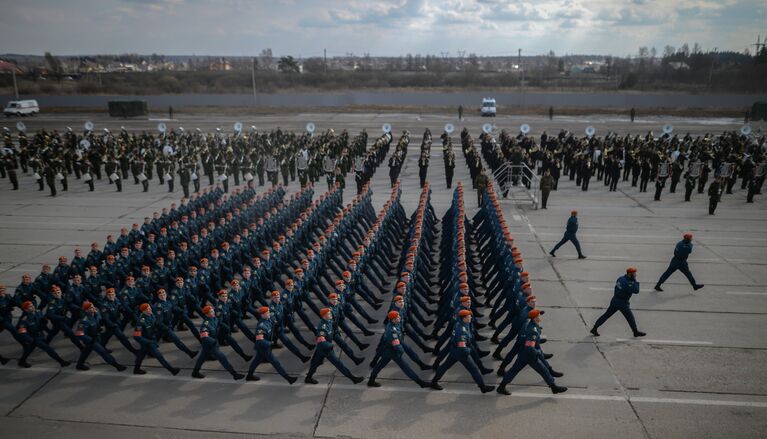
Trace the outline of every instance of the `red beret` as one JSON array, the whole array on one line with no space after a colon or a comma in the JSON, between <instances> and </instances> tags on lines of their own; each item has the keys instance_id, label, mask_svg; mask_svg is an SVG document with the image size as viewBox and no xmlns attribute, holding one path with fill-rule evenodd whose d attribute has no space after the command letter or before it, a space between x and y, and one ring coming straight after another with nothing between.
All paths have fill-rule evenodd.
<instances>
[{"instance_id":1,"label":"red beret","mask_svg":"<svg viewBox=\"0 0 767 439\"><path fill-rule=\"evenodd\" d=\"M320 316L323 317L331 312L331 309L329 308L322 308L320 311Z\"/></svg>"},{"instance_id":2,"label":"red beret","mask_svg":"<svg viewBox=\"0 0 767 439\"><path fill-rule=\"evenodd\" d=\"M629 273L635 273L637 272L637 268L633 267L628 267L630 268L627 268L626 272Z\"/></svg>"},{"instance_id":3,"label":"red beret","mask_svg":"<svg viewBox=\"0 0 767 439\"><path fill-rule=\"evenodd\" d=\"M259 308L258 311L261 314L265 314L269 312L271 310L268 307L264 306L263 306Z\"/></svg>"},{"instance_id":4,"label":"red beret","mask_svg":"<svg viewBox=\"0 0 767 439\"><path fill-rule=\"evenodd\" d=\"M387 315L388 320L393 320L399 317L399 312L395 311L390 311Z\"/></svg>"},{"instance_id":5,"label":"red beret","mask_svg":"<svg viewBox=\"0 0 767 439\"><path fill-rule=\"evenodd\" d=\"M340 286L345 285L345 281L343 279L339 279L335 281L335 285L338 286Z\"/></svg>"},{"instance_id":6,"label":"red beret","mask_svg":"<svg viewBox=\"0 0 767 439\"><path fill-rule=\"evenodd\" d=\"M469 287L468 283L467 283L463 282L465 283L460 283L459 288L462 289L468 289Z\"/></svg>"},{"instance_id":7,"label":"red beret","mask_svg":"<svg viewBox=\"0 0 767 439\"><path fill-rule=\"evenodd\" d=\"M528 318L534 319L535 318L539 317L541 313L539 309L536 308L531 310L528 313Z\"/></svg>"},{"instance_id":8,"label":"red beret","mask_svg":"<svg viewBox=\"0 0 767 439\"><path fill-rule=\"evenodd\" d=\"M213 309L213 307L209 305L206 305L202 310L204 315L205 314L209 314Z\"/></svg>"},{"instance_id":9,"label":"red beret","mask_svg":"<svg viewBox=\"0 0 767 439\"><path fill-rule=\"evenodd\" d=\"M275 290L271 292L271 296L274 297L279 297L280 295L281 294L277 291Z\"/></svg>"},{"instance_id":10,"label":"red beret","mask_svg":"<svg viewBox=\"0 0 767 439\"><path fill-rule=\"evenodd\" d=\"M461 318L472 315L472 312L469 310L463 309L465 310L460 310L458 314Z\"/></svg>"},{"instance_id":11,"label":"red beret","mask_svg":"<svg viewBox=\"0 0 767 439\"><path fill-rule=\"evenodd\" d=\"M396 295L395 297L394 295L393 301L397 302L398 301L402 301L404 300L402 295Z\"/></svg>"},{"instance_id":12,"label":"red beret","mask_svg":"<svg viewBox=\"0 0 767 439\"><path fill-rule=\"evenodd\" d=\"M148 303L144 303L140 305L139 309L143 312L150 308L150 305Z\"/></svg>"},{"instance_id":13,"label":"red beret","mask_svg":"<svg viewBox=\"0 0 767 439\"><path fill-rule=\"evenodd\" d=\"M92 303L88 301L84 301L82 304L82 308L83 310L87 310L93 307Z\"/></svg>"},{"instance_id":14,"label":"red beret","mask_svg":"<svg viewBox=\"0 0 767 439\"><path fill-rule=\"evenodd\" d=\"M463 296L460 298L460 302L462 303L471 301L471 297L469 296Z\"/></svg>"}]
</instances>

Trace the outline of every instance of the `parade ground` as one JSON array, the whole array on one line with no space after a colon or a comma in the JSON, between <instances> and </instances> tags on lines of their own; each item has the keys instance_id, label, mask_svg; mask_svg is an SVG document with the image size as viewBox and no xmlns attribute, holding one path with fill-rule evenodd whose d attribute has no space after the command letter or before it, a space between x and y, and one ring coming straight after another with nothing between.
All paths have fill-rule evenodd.
<instances>
[{"instance_id":1,"label":"parade ground","mask_svg":"<svg viewBox=\"0 0 767 439\"><path fill-rule=\"evenodd\" d=\"M160 349L182 373L173 377L152 358L145 361L146 376L116 371L92 354L89 372L60 367L38 349L30 358L31 369L20 369L13 360L0 368L0 430L5 438L52 436L86 438L187 437L210 438L260 437L281 438L511 438L767 438L767 195L758 195L753 204L746 204L746 191L736 185L733 195L723 195L715 216L708 215L708 196L694 192L691 202L684 202L683 182L674 195L665 190L661 201L653 201L653 190L644 193L621 180L615 193L594 178L587 193L563 176L545 211L526 204L503 200L504 215L524 260L540 308L546 311L542 324L551 365L565 376L556 380L570 390L554 396L536 373L527 367L508 388L513 395L481 394L459 363L442 380L443 392L418 388L392 363L379 375L380 389L352 383L326 363L315 376L320 385L303 384L307 368L285 349L276 350L277 357L299 381L289 386L268 364L258 367L259 382L234 381L216 362L206 362L203 381L190 378L193 361L168 343ZM473 115L459 122L454 115L333 113L248 116L243 118L179 113L173 121L162 115L145 120L117 120L94 114L60 114L23 119L29 131L73 128L81 132L84 120L93 120L96 129L156 130L159 121L173 128L232 131L234 121L262 129L303 130L307 122L315 123L318 131L348 129L352 137L365 127L372 141L380 135L382 123L392 123L395 142L405 128L411 132L410 148L401 175L404 211L411 216L419 200L418 149L425 127L434 137L428 174L437 218L449 208L454 188L446 189L440 135L446 122L455 124L456 177L465 185L468 217L478 212L458 134L465 125L476 140L485 122L516 133L521 123L529 123L536 138L544 130L555 136L561 127L580 134L591 124L601 136L611 129L620 135L658 133L664 124L673 124L675 134L700 135L740 129L743 119L639 118L632 124L626 116L533 117L511 116L483 119ZM9 184L0 191L0 280L11 294L25 272L37 276L43 263L55 265L60 255L72 257L75 245L87 252L90 242L104 243L108 234L114 234L182 198L180 187L172 194L154 178L147 194L129 178L120 194L103 181L90 193L85 184L70 177L68 190L53 198L39 191L31 174L20 174L21 190L11 192ZM613 316L594 338L588 331L610 302L615 282L630 265L637 268L642 291L631 302L639 327L648 336L635 339L620 313ZM682 273L675 273L658 293L652 288L673 255L674 246L686 231L694 235L690 269L704 288L694 292ZM572 209L578 210L580 241L587 259L579 260L571 244L564 245L554 258L547 254L561 237ZM387 158L372 177L373 203L377 212L390 193ZM363 340L373 346L362 352L367 360L357 367L340 355L355 375L369 376L371 360L383 326L379 323L368 326L377 333ZM0 334L0 355L16 360L22 349L6 331ZM60 336L52 344L65 359L75 360L78 352L68 340ZM133 365L132 355L113 341L114 355L121 364ZM223 351L240 372L248 365L227 347ZM199 347L189 331L177 333L190 347ZM346 201L354 195L354 176L347 176ZM315 188L315 198L327 189L323 179ZM484 376L489 385L501 380L494 373ZM253 349L241 333L236 335L244 348ZM486 365L497 369L499 361L483 358ZM288 195L298 190L297 180L288 186ZM381 321L387 306L372 314ZM765 122L752 124L752 129L767 129ZM489 340L479 343L486 349L495 349ZM16 120L0 121L13 130ZM382 297L388 303L392 295L388 289ZM479 332L489 337L493 332L487 327ZM417 372L429 380L433 371ZM429 364L435 357L419 354Z\"/></svg>"}]
</instances>

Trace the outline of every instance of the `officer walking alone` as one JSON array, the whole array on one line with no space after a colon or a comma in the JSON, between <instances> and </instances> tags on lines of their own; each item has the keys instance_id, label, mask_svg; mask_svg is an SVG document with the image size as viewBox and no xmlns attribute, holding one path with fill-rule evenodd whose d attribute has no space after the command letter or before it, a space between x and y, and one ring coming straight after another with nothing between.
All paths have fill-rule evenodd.
<instances>
[{"instance_id":1,"label":"officer walking alone","mask_svg":"<svg viewBox=\"0 0 767 439\"><path fill-rule=\"evenodd\" d=\"M641 337L646 335L646 333L639 331L637 327L635 318L630 307L630 300L632 296L640 293L640 285L636 278L637 269L633 267L629 267L626 271L625 275L618 278L614 288L614 295L607 310L599 317L590 331L592 335L599 336L598 329L603 324L614 314L619 311L623 314L633 332L634 337Z\"/></svg>"},{"instance_id":2,"label":"officer walking alone","mask_svg":"<svg viewBox=\"0 0 767 439\"><path fill-rule=\"evenodd\" d=\"M703 283L698 285L688 267L687 258L691 254L693 247L692 241L693 235L690 233L685 233L682 240L678 242L675 248L673 257L668 268L661 276L654 288L657 291L662 292L663 290L661 286L675 271L680 270L687 278L695 291L704 287Z\"/></svg>"},{"instance_id":3,"label":"officer walking alone","mask_svg":"<svg viewBox=\"0 0 767 439\"><path fill-rule=\"evenodd\" d=\"M568 220L565 233L562 239L549 253L552 257L556 257L555 252L563 245L567 242L571 241L577 250L579 259L585 259L586 257L582 252L579 242L576 235L578 229L577 210L571 211L571 216Z\"/></svg>"}]
</instances>

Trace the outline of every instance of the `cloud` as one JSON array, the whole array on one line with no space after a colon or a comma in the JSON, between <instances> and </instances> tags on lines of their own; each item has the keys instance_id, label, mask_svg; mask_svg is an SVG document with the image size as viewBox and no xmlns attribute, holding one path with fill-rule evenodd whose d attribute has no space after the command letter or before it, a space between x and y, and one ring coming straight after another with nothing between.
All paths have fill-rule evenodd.
<instances>
[{"instance_id":1,"label":"cloud","mask_svg":"<svg viewBox=\"0 0 767 439\"><path fill-rule=\"evenodd\" d=\"M46 51L75 54L136 52L141 53L247 55L258 54L262 48L271 47L275 54L307 55L321 53L323 47L336 54L369 52L374 55L392 55L466 50L480 54L508 52L509 40L529 53L549 51L588 53L633 53L639 45L660 47L698 41L703 46L741 50L755 40L755 35L767 20L767 4L762 0L300 0L99 0L99 8L94 8L92 0L37 0L22 2L6 2L0 18L0 52L42 53Z\"/></svg>"},{"instance_id":2,"label":"cloud","mask_svg":"<svg viewBox=\"0 0 767 439\"><path fill-rule=\"evenodd\" d=\"M546 20L548 17L545 11L531 3L520 1L512 1L501 3L490 3L488 9L481 17L487 20L504 21L517 21L540 20Z\"/></svg>"}]
</instances>

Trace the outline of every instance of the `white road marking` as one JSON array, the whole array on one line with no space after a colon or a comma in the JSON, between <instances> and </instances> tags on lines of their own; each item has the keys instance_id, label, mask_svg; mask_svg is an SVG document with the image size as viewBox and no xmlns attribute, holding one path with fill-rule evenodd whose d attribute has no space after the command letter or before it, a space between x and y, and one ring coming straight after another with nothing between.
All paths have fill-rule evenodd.
<instances>
[{"instance_id":1,"label":"white road marking","mask_svg":"<svg viewBox=\"0 0 767 439\"><path fill-rule=\"evenodd\" d=\"M638 238L645 239L649 238L668 239L668 240L679 239L679 235L642 235L620 234L617 233L612 236L623 239L624 238ZM731 237L727 237L728 240L753 241L767 241L767 238L751 238ZM581 237L591 237L600 238L605 237L605 234L594 234L584 233L577 235ZM540 235L562 236L563 232L541 232ZM703 240L710 239L717 237L698 237Z\"/></svg>"},{"instance_id":2,"label":"white road marking","mask_svg":"<svg viewBox=\"0 0 767 439\"><path fill-rule=\"evenodd\" d=\"M634 402L661 403L682 404L717 406L735 406L744 407L767 408L767 403L763 402L749 401L737 401L719 400L667 398L643 397L629 397L629 401Z\"/></svg>"},{"instance_id":3,"label":"white road marking","mask_svg":"<svg viewBox=\"0 0 767 439\"><path fill-rule=\"evenodd\" d=\"M598 260L626 260L637 259L632 257L624 256L614 256L598 255L594 255L590 254L586 257L589 259Z\"/></svg>"},{"instance_id":4,"label":"white road marking","mask_svg":"<svg viewBox=\"0 0 767 439\"><path fill-rule=\"evenodd\" d=\"M595 291L614 291L614 287L591 287L588 289ZM655 291L652 289L640 289L640 292L650 292Z\"/></svg>"},{"instance_id":5,"label":"white road marking","mask_svg":"<svg viewBox=\"0 0 767 439\"><path fill-rule=\"evenodd\" d=\"M662 340L648 339L638 338L632 339L616 338L616 342L620 342L639 341L650 344L661 344L684 345L713 345L713 343L708 341L696 341L674 340Z\"/></svg>"},{"instance_id":6,"label":"white road marking","mask_svg":"<svg viewBox=\"0 0 767 439\"><path fill-rule=\"evenodd\" d=\"M516 221L520 221L522 220L520 215L515 214L511 216L514 217L512 218Z\"/></svg>"},{"instance_id":7,"label":"white road marking","mask_svg":"<svg viewBox=\"0 0 767 439\"><path fill-rule=\"evenodd\" d=\"M746 295L763 296L767 296L767 292L754 292L734 291L728 291L724 293L730 295Z\"/></svg>"},{"instance_id":8,"label":"white road marking","mask_svg":"<svg viewBox=\"0 0 767 439\"><path fill-rule=\"evenodd\" d=\"M27 369L20 369L13 366L0 366L0 370L39 372L53 372L60 371L66 374L111 376L129 379L150 381L155 380L166 380L184 382L192 384L196 383L207 384L213 383L218 384L279 387L287 388L292 387L299 390L309 390L313 389L322 390L327 387L327 382L314 386L291 386L275 375L267 375L261 374L261 380L256 383L251 383L224 378L209 376L202 380L196 380L186 376L172 376L158 369L158 373L151 372L145 375L135 375L125 372L92 369L86 372L48 367L34 367ZM720 400L652 397L566 393L555 395L549 393L517 392L512 390L512 397L544 399L559 399L593 401L620 401L646 403L742 407L761 408L767 408L767 401ZM366 386L335 382L332 387L344 390L422 393L431 391L418 388L414 385L406 387L388 385L390 380L380 379L387 383L379 388L370 388ZM477 389L451 389L447 388L438 393L444 394L467 395L482 397L491 397L496 395L482 396ZM223 373L222 370L215 373Z\"/></svg>"}]
</instances>

